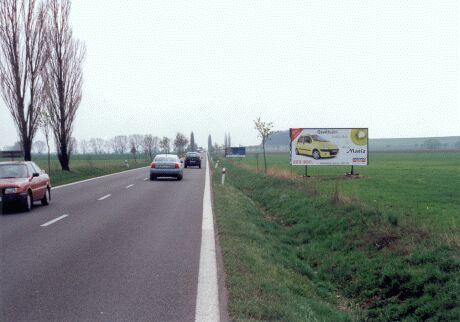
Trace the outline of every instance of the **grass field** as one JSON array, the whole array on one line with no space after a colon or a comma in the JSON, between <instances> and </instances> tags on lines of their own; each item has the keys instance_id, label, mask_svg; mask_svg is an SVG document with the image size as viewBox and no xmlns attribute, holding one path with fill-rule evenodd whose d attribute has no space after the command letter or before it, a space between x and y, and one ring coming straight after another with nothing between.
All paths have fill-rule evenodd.
<instances>
[{"instance_id":1,"label":"grass field","mask_svg":"<svg viewBox=\"0 0 460 322\"><path fill-rule=\"evenodd\" d=\"M230 294L229 311L233 320L336 321L340 320L403 321L460 321L460 186L460 153L433 154L429 153L372 154L371 165L359 169L360 179L347 179L342 175L350 169L346 167L309 167L309 179L300 178L304 168L290 168L288 157L281 155L269 155L269 176L257 172L257 158L249 156L243 160L221 160L220 165L227 168L226 186L220 186L220 173L213 178L215 207L227 278L226 282Z\"/></svg>"},{"instance_id":2,"label":"grass field","mask_svg":"<svg viewBox=\"0 0 460 322\"><path fill-rule=\"evenodd\" d=\"M347 179L343 174L350 171L350 167L318 166L310 166L307 173L312 177L304 181L306 185L323 193L333 194L337 190L342 195L356 202L381 211L403 215L409 218L417 218L417 222L442 231L449 228L460 230L460 152L430 153L375 153L371 155L369 166L361 167L355 167L355 172L360 173L361 179ZM303 175L305 171L305 166L289 166L289 155L281 154L273 154L268 157L268 168L272 174L285 177L298 177ZM255 155L250 155L244 160L236 162L257 169L257 160ZM259 156L259 170L262 171L262 157Z\"/></svg>"},{"instance_id":3,"label":"grass field","mask_svg":"<svg viewBox=\"0 0 460 322\"><path fill-rule=\"evenodd\" d=\"M56 186L76 181L104 175L128 170L125 164L125 160L128 160L130 170L131 169L146 166L151 162L141 158L135 162L130 155L99 154L101 155L76 155L71 158L70 167L71 171L62 171L59 162L55 156L52 156L49 174L51 178L52 185ZM43 155L33 155L33 161L35 162L43 169L48 172L48 166L47 157ZM1 161L8 161L6 160L0 160Z\"/></svg>"}]
</instances>

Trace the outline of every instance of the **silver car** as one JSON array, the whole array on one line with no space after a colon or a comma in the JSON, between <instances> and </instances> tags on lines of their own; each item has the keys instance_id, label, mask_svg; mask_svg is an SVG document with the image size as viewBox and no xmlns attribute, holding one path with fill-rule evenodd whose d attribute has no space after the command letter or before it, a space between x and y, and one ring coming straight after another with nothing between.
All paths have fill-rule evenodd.
<instances>
[{"instance_id":1,"label":"silver car","mask_svg":"<svg viewBox=\"0 0 460 322\"><path fill-rule=\"evenodd\" d=\"M150 167L150 180L155 180L159 177L174 177L178 180L182 180L183 176L182 165L181 167L181 162L177 155L171 154L160 154L156 155Z\"/></svg>"}]
</instances>

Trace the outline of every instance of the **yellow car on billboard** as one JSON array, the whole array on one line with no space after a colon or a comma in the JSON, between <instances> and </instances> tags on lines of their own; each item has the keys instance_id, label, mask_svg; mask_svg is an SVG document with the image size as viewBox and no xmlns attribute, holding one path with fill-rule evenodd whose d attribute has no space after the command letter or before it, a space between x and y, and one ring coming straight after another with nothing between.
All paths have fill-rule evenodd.
<instances>
[{"instance_id":1,"label":"yellow car on billboard","mask_svg":"<svg viewBox=\"0 0 460 322\"><path fill-rule=\"evenodd\" d=\"M337 145L328 141L322 137L318 135L301 135L296 143L295 152L298 155L312 156L315 159L335 157L338 154L339 150Z\"/></svg>"}]
</instances>

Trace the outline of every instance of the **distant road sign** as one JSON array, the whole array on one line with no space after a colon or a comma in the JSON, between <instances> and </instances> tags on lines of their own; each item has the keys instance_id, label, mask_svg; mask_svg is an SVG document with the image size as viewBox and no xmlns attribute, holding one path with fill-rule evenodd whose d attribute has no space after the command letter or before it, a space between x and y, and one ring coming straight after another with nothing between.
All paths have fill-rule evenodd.
<instances>
[{"instance_id":1,"label":"distant road sign","mask_svg":"<svg viewBox=\"0 0 460 322\"><path fill-rule=\"evenodd\" d=\"M246 155L246 148L244 147L231 147L226 149L225 154L226 157L245 157Z\"/></svg>"}]
</instances>

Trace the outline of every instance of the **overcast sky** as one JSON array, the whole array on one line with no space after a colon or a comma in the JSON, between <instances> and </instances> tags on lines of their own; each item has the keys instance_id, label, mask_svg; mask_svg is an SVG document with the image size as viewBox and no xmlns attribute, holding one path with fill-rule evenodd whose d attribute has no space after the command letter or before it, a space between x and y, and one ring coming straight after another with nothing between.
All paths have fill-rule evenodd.
<instances>
[{"instance_id":1,"label":"overcast sky","mask_svg":"<svg viewBox=\"0 0 460 322\"><path fill-rule=\"evenodd\" d=\"M259 116L264 120L273 122L277 131L295 127L369 127L370 138L441 136L460 135L459 78L459 0L403 1L399 0L373 1L290 1L156 1L74 0L71 17L74 35L86 43L87 55L84 65L83 99L76 119L74 135L77 139L139 133L173 137L178 130L188 136L192 130L199 144L206 145L208 133L216 142L223 143L225 131L230 133L233 145L250 145L259 143L252 121ZM17 132L4 102L0 100L0 147L12 144L17 138Z\"/></svg>"}]
</instances>

